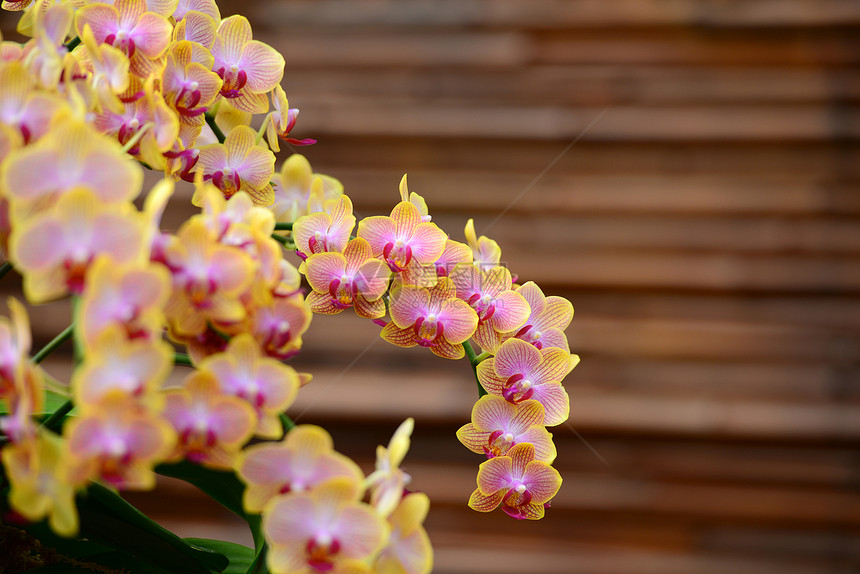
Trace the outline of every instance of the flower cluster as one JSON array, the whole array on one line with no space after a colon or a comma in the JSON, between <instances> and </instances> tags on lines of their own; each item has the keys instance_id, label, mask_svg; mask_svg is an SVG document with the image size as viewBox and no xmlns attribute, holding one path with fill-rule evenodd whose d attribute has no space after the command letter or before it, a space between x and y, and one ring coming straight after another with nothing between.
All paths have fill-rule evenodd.
<instances>
[{"instance_id":1,"label":"flower cluster","mask_svg":"<svg viewBox=\"0 0 860 574\"><path fill-rule=\"evenodd\" d=\"M285 62L275 49L253 38L250 22L238 15L223 18L214 0L4 0L3 9L22 11L18 31L32 38L23 44L0 41L0 247L8 257L0 276L13 266L22 275L24 296L31 305L72 299L71 326L34 356L25 306L10 298L8 318L0 318L0 458L5 479L2 507L29 523L47 519L54 532L71 538L79 531L78 495L101 484L117 490L154 488L157 472L182 477L206 489L212 476L232 475L242 501L231 508L248 521L255 535L256 561L265 558L271 572L430 572L433 554L423 524L430 503L426 495L405 489L410 479L400 467L408 449L414 421L407 419L378 453L376 469L366 478L356 464L334 450L331 436L318 426L294 425L285 413L310 377L285 363L300 350L313 313L337 314L347 309L382 326L381 338L401 347L421 346L446 359L469 358L482 395L458 437L470 449L485 456L469 506L483 512L499 507L516 518L540 518L562 481L550 464L556 453L547 427L565 422L570 406L561 382L576 363L564 334L574 311L567 300L545 296L533 282L516 285L495 241L477 235L470 219L464 243L453 240L432 221L426 202L400 181L400 200L388 215L356 219L352 202L337 179L314 173L306 157L294 153L275 170L281 140L296 146L315 142L290 137L298 116L280 85ZM173 231L162 230L161 220L179 179L194 184L192 203L201 209ZM37 364L69 338L74 344L74 364L68 382L52 380ZM141 200L144 167L164 175ZM297 269L284 255L293 249L302 261ZM49 409L48 398L63 402Z\"/></svg>"},{"instance_id":2,"label":"flower cluster","mask_svg":"<svg viewBox=\"0 0 860 574\"><path fill-rule=\"evenodd\" d=\"M314 291L307 297L310 308L318 314L336 314L351 306L360 317L371 319L383 326L381 336L390 343L403 347L423 346L442 358L461 359L468 352L483 395L472 411L472 421L457 432L458 439L472 451L513 464L510 452L517 445L530 445L531 450L519 449L520 457L529 457L550 469L540 477L552 476L553 487L542 484L533 487L552 494L537 502L527 489L522 496L495 496L501 487L478 479L479 487L469 506L480 511L489 511L502 504L507 514L519 518L542 518L544 505L559 489L561 478L550 466L557 453L547 428L566 422L569 414L569 398L561 382L579 361L570 351L564 332L574 316L571 303L560 297L546 297L534 281L515 286L511 273L501 262L501 250L495 241L475 233L472 219L465 228L466 243L455 242L433 222L424 198L408 191L406 175L400 183L401 199L388 216L371 216L359 221L356 236L350 236L356 223L350 200L345 196L323 202L322 211L300 217L293 226L294 239L304 263L300 268ZM522 487L522 475L510 474L508 492ZM473 340L483 352L477 356L469 340ZM481 467L482 474L489 465L502 464L488 460Z\"/></svg>"}]
</instances>

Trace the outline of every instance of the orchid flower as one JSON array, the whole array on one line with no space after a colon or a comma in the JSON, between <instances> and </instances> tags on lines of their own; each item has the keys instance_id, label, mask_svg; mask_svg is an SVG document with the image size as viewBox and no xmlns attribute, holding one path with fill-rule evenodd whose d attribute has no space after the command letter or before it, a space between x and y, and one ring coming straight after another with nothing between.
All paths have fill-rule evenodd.
<instances>
[{"instance_id":1,"label":"orchid flower","mask_svg":"<svg viewBox=\"0 0 860 574\"><path fill-rule=\"evenodd\" d=\"M59 536L70 537L77 533L79 524L75 501L75 489L66 476L64 441L51 433L44 433L37 440L26 443L8 445L0 451L0 455L10 486L10 490L8 500L11 508L33 523L47 517L51 528Z\"/></svg>"},{"instance_id":2,"label":"orchid flower","mask_svg":"<svg viewBox=\"0 0 860 574\"><path fill-rule=\"evenodd\" d=\"M447 277L458 264L472 265L472 252L468 245L447 239L442 253L432 265L421 265L415 261L402 272L400 278L404 284L429 287L435 284L438 277Z\"/></svg>"},{"instance_id":3,"label":"orchid flower","mask_svg":"<svg viewBox=\"0 0 860 574\"><path fill-rule=\"evenodd\" d=\"M253 279L253 263L243 250L217 243L203 219L192 218L183 225L178 234L166 249L164 262L171 271L173 278L173 289L165 311L171 331L177 337L195 336L205 330L207 320L234 323L245 318L246 310L237 297L247 289Z\"/></svg>"},{"instance_id":4,"label":"orchid flower","mask_svg":"<svg viewBox=\"0 0 860 574\"><path fill-rule=\"evenodd\" d=\"M478 400L472 410L472 421L457 430L457 437L462 444L474 452L485 455L489 458L505 455L515 445L521 443L530 443L534 445L538 459L550 463L556 458L556 451L551 435L543 425L546 415L543 407L537 400L529 400L514 404L497 395L485 395Z\"/></svg>"},{"instance_id":5,"label":"orchid flower","mask_svg":"<svg viewBox=\"0 0 860 574\"><path fill-rule=\"evenodd\" d=\"M82 40L87 52L88 59L87 63L91 68L91 82L93 91L97 94L99 104L116 113L122 113L124 108L118 95L126 91L130 87L129 63L127 56L120 50L108 44L98 44L93 35L90 26L86 25L83 31Z\"/></svg>"},{"instance_id":6,"label":"orchid flower","mask_svg":"<svg viewBox=\"0 0 860 574\"><path fill-rule=\"evenodd\" d=\"M24 273L24 291L29 301L36 303L45 302L69 292L79 294L83 291L85 273L98 254L107 254L120 264L141 261L148 251L146 222L130 203L113 205L102 203L98 197L86 188L77 188L63 194L51 210L34 216L15 228L10 239L10 253L15 263Z\"/></svg>"},{"instance_id":7,"label":"orchid flower","mask_svg":"<svg viewBox=\"0 0 860 574\"><path fill-rule=\"evenodd\" d=\"M78 321L82 342L86 349L94 345L98 335L112 326L121 326L124 336L131 340L140 339L151 341L160 339L164 317L162 309L169 297L171 286L170 273L161 265L120 265L108 257L97 257L88 271Z\"/></svg>"},{"instance_id":8,"label":"orchid flower","mask_svg":"<svg viewBox=\"0 0 860 574\"><path fill-rule=\"evenodd\" d=\"M13 62L0 67L0 123L15 129L21 135L24 145L40 139L48 130L51 120L64 105L63 101L54 95L36 91L27 68L21 63Z\"/></svg>"},{"instance_id":9,"label":"orchid flower","mask_svg":"<svg viewBox=\"0 0 860 574\"><path fill-rule=\"evenodd\" d=\"M331 252L312 255L305 261L305 271L309 283L314 292L307 297L307 304L312 311L322 314L337 314L352 305L359 316L372 319L381 318L385 313L385 306L382 297L388 287L391 272L382 262L372 257L370 247L366 241L357 237L348 243L343 253Z\"/></svg>"},{"instance_id":10,"label":"orchid flower","mask_svg":"<svg viewBox=\"0 0 860 574\"><path fill-rule=\"evenodd\" d=\"M173 15L174 19L178 22L182 21L188 18L189 12L194 11L205 14L216 21L220 21L221 17L220 12L215 0L179 0Z\"/></svg>"},{"instance_id":11,"label":"orchid flower","mask_svg":"<svg viewBox=\"0 0 860 574\"><path fill-rule=\"evenodd\" d=\"M275 499L266 509L263 516L263 530L270 547L266 563L273 574L314 574L320 572L344 572L354 564L374 556L384 544L389 530L386 522L367 505L358 501L359 491L355 482L344 478L335 478L308 492L295 493Z\"/></svg>"},{"instance_id":12,"label":"orchid flower","mask_svg":"<svg viewBox=\"0 0 860 574\"><path fill-rule=\"evenodd\" d=\"M240 190L248 193L257 205L271 205L274 199L274 194L270 181L274 172L275 158L271 151L255 144L256 136L254 130L246 126L239 126L230 131L223 144L217 143L200 147L199 159L196 169L202 172L204 180L210 180L228 199Z\"/></svg>"},{"instance_id":13,"label":"orchid flower","mask_svg":"<svg viewBox=\"0 0 860 574\"><path fill-rule=\"evenodd\" d=\"M313 191L317 188L326 201L336 199L343 194L343 185L337 180L328 176L314 173L307 159L302 154L293 154L283 162L280 172L275 174L272 179L275 196L274 203L270 206L278 222L296 222L300 217L309 213L308 205Z\"/></svg>"},{"instance_id":14,"label":"orchid flower","mask_svg":"<svg viewBox=\"0 0 860 574\"><path fill-rule=\"evenodd\" d=\"M171 346L164 341L128 340L123 336L122 329L118 324L104 330L89 348L84 361L74 372L70 385L73 392L76 404L97 406L106 396L118 393L123 393L143 404L160 407L162 398L157 392L173 367L173 351Z\"/></svg>"},{"instance_id":15,"label":"orchid flower","mask_svg":"<svg viewBox=\"0 0 860 574\"><path fill-rule=\"evenodd\" d=\"M546 347L555 347L569 351L570 346L563 332L571 322L574 312L573 307L569 301L561 297L555 296L545 297L541 289L534 282L530 281L517 288L516 292L523 296L529 304L530 313L523 326L516 330L505 334L502 339L513 338L520 339L530 343L539 349ZM574 361L578 361L578 357L574 357Z\"/></svg>"},{"instance_id":16,"label":"orchid flower","mask_svg":"<svg viewBox=\"0 0 860 574\"><path fill-rule=\"evenodd\" d=\"M528 443L520 443L511 448L506 455L490 459L480 465L477 478L478 487L472 494L469 501L470 508L480 512L489 512L500 506L506 514L515 518L537 520L544 516L545 504L557 494L562 482L560 474L547 463L535 458L536 452L534 446Z\"/></svg>"},{"instance_id":17,"label":"orchid flower","mask_svg":"<svg viewBox=\"0 0 860 574\"><path fill-rule=\"evenodd\" d=\"M468 244L472 250L474 265L481 269L495 267L500 264L501 256L501 250L497 242L484 236L477 237L474 227L474 223L473 219L469 219L465 229L465 234Z\"/></svg>"},{"instance_id":18,"label":"orchid flower","mask_svg":"<svg viewBox=\"0 0 860 574\"><path fill-rule=\"evenodd\" d=\"M278 415L286 410L294 401L299 385L299 379L294 369L277 360L263 355L259 345L250 334L244 333L232 338L225 352L207 357L199 364L199 370L213 374L220 384L222 392L236 396L248 402L256 410L259 419L255 434L262 437L276 439L280 438L283 432Z\"/></svg>"},{"instance_id":19,"label":"orchid flower","mask_svg":"<svg viewBox=\"0 0 860 574\"><path fill-rule=\"evenodd\" d=\"M201 371L196 371L183 381L183 387L166 390L163 416L171 423L177 434L177 455L197 464L220 469L231 469L234 459L243 445L253 436L257 423L255 409L243 399L223 393L214 375Z\"/></svg>"},{"instance_id":20,"label":"orchid flower","mask_svg":"<svg viewBox=\"0 0 860 574\"><path fill-rule=\"evenodd\" d=\"M275 297L267 304L256 307L251 318L251 332L259 343L267 355L279 359L285 359L294 355L302 345L302 336L309 326L311 318L311 312L305 303L304 297L298 293L287 297Z\"/></svg>"},{"instance_id":21,"label":"orchid flower","mask_svg":"<svg viewBox=\"0 0 860 574\"><path fill-rule=\"evenodd\" d=\"M143 174L134 161L123 153L119 144L100 134L88 124L71 121L64 121L51 131L51 137L42 139L32 145L12 151L3 164L0 174L0 185L6 192L13 202L31 204L35 202L45 205L52 203L59 195L77 187L85 186L95 194L100 202L115 203L131 200L137 196L141 189Z\"/></svg>"},{"instance_id":22,"label":"orchid flower","mask_svg":"<svg viewBox=\"0 0 860 574\"><path fill-rule=\"evenodd\" d=\"M89 25L97 42L111 45L121 50L129 59L131 73L143 79L156 69L154 61L162 56L168 47L171 38L172 26L164 16L148 10L146 0L115 0L114 4L95 3L84 6L77 11L75 22L78 35L82 36L85 26Z\"/></svg>"},{"instance_id":23,"label":"orchid flower","mask_svg":"<svg viewBox=\"0 0 860 574\"><path fill-rule=\"evenodd\" d=\"M333 450L333 443L330 434L320 427L312 425L299 425L290 430L279 444L269 442L253 445L244 450L235 465L238 475L246 485L243 497L243 506L248 513L260 513L271 500L280 495L311 490L334 478L341 477L356 483L364 479L360 469L352 460Z\"/></svg>"},{"instance_id":24,"label":"orchid flower","mask_svg":"<svg viewBox=\"0 0 860 574\"><path fill-rule=\"evenodd\" d=\"M343 252L346 246L356 222L356 218L353 214L353 205L348 196L342 195L333 201L329 211L313 213L301 217L294 223L292 231L297 250L300 256L308 256L319 253L328 252Z\"/></svg>"},{"instance_id":25,"label":"orchid flower","mask_svg":"<svg viewBox=\"0 0 860 574\"><path fill-rule=\"evenodd\" d=\"M385 326L381 333L382 338L396 345L403 347L421 346L430 348L433 353L443 358L458 359L465 355L461 344L472 336L478 323L478 318L474 311L464 302L455 297L456 289L453 282L447 277L442 277L432 288L428 289L409 285L395 286L391 293L390 313L392 321Z\"/></svg>"},{"instance_id":26,"label":"orchid flower","mask_svg":"<svg viewBox=\"0 0 860 574\"><path fill-rule=\"evenodd\" d=\"M429 574L433 568L433 551L428 535L422 525L427 516L430 504L429 498L424 493L409 493L403 497L395 510L388 518L391 531L387 544L374 562L373 571L377 574Z\"/></svg>"},{"instance_id":27,"label":"orchid flower","mask_svg":"<svg viewBox=\"0 0 860 574\"><path fill-rule=\"evenodd\" d=\"M221 21L211 52L214 57L213 71L217 73L223 81L220 95L229 99L234 107L250 113L265 113L268 109L268 99L266 94L279 84L283 76L284 66L284 58L275 50L266 44L252 39L252 32L250 24L244 16L234 15Z\"/></svg>"},{"instance_id":28,"label":"orchid flower","mask_svg":"<svg viewBox=\"0 0 860 574\"><path fill-rule=\"evenodd\" d=\"M425 200L422 196L414 192L409 193L407 181L407 174L404 174L399 185L399 190L402 203L403 202L410 202L417 208L422 222L429 222L433 219L429 214L429 210Z\"/></svg>"},{"instance_id":29,"label":"orchid flower","mask_svg":"<svg viewBox=\"0 0 860 574\"><path fill-rule=\"evenodd\" d=\"M12 318L0 317L0 399L11 397L15 390L15 382L21 370L29 361L29 354L32 340L28 315L22 304L15 299L10 297L6 301Z\"/></svg>"},{"instance_id":30,"label":"orchid flower","mask_svg":"<svg viewBox=\"0 0 860 574\"><path fill-rule=\"evenodd\" d=\"M302 139L290 138L289 134L295 126L300 111L296 108L289 108L289 104L284 91L280 85L276 85L271 94L272 106L274 110L268 118L268 122L266 126L266 136L270 146L274 152L280 151L279 138L283 139L288 143L297 146L313 145L317 141L311 138Z\"/></svg>"},{"instance_id":31,"label":"orchid flower","mask_svg":"<svg viewBox=\"0 0 860 574\"><path fill-rule=\"evenodd\" d=\"M167 421L147 410L141 409L138 403L120 391L107 394L97 405L84 405L80 415L72 418L64 428L64 436L68 437L70 470L73 484L82 484L86 481L101 479L120 489L150 489L155 486L155 476L151 468L168 457L176 442L175 432Z\"/></svg>"},{"instance_id":32,"label":"orchid flower","mask_svg":"<svg viewBox=\"0 0 860 574\"><path fill-rule=\"evenodd\" d=\"M222 81L211 69L213 59L210 54L206 63L193 61L194 43L184 40L174 44L166 55L165 66L161 76L161 87L164 99L177 114L180 122L190 125L202 125L204 121L204 114L215 100L219 93Z\"/></svg>"},{"instance_id":33,"label":"orchid flower","mask_svg":"<svg viewBox=\"0 0 860 574\"><path fill-rule=\"evenodd\" d=\"M411 478L407 473L400 469L400 465L405 457L410 446L410 437L414 427L414 419L408 417L396 430L389 443L387 448L380 445L377 447L376 470L367 477L366 484L371 491L370 500L371 504L381 516L385 517L390 515L400 503L406 485L410 482Z\"/></svg>"},{"instance_id":34,"label":"orchid flower","mask_svg":"<svg viewBox=\"0 0 860 574\"><path fill-rule=\"evenodd\" d=\"M511 289L512 281L510 271L504 267L495 267L486 270L470 265L460 265L451 271L450 276L457 287L457 296L472 306L478 316L479 322L474 338L485 351L497 348L502 334L522 326L529 314L529 306L524 297Z\"/></svg>"},{"instance_id":35,"label":"orchid flower","mask_svg":"<svg viewBox=\"0 0 860 574\"><path fill-rule=\"evenodd\" d=\"M209 50L213 47L221 16L214 17L210 14L195 10L186 11L182 19L178 18L172 36L174 42L179 42L185 40L190 41L200 46L192 45L194 55L205 51L207 59L211 59L209 69L211 70L214 61ZM198 63L202 63L202 59L194 58Z\"/></svg>"},{"instance_id":36,"label":"orchid flower","mask_svg":"<svg viewBox=\"0 0 860 574\"><path fill-rule=\"evenodd\" d=\"M533 399L541 403L545 410L544 426L555 426L567 420L569 413L569 397L560 382L570 371L570 355L562 349L548 347L540 350L530 344L518 339L507 339L498 349L496 356L479 363L476 369L479 382L487 392L499 396L514 404Z\"/></svg>"},{"instance_id":37,"label":"orchid flower","mask_svg":"<svg viewBox=\"0 0 860 574\"><path fill-rule=\"evenodd\" d=\"M401 202L393 208L390 216L374 216L363 219L359 224L357 236L367 240L371 247L375 257L381 257L395 273L403 271L414 261L422 265L433 264L443 252L447 235L433 223L423 222L420 211L411 202Z\"/></svg>"}]
</instances>

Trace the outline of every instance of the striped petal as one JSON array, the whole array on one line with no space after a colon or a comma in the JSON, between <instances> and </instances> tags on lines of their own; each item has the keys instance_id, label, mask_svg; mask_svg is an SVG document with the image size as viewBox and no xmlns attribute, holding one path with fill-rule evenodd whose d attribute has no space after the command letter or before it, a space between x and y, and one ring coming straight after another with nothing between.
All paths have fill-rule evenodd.
<instances>
[{"instance_id":1,"label":"striped petal","mask_svg":"<svg viewBox=\"0 0 860 574\"><path fill-rule=\"evenodd\" d=\"M477 477L477 483L479 491L485 495L491 495L503 489L509 488L512 478L512 472L514 469L512 458L512 452L517 448L515 447L510 450L506 456L492 458L480 464ZM532 446L531 459L535 458ZM518 477L521 473L516 473Z\"/></svg>"},{"instance_id":2,"label":"striped petal","mask_svg":"<svg viewBox=\"0 0 860 574\"><path fill-rule=\"evenodd\" d=\"M472 494L468 502L469 508L479 512L490 512L498 507L501 503L505 493L504 491L500 491L488 496L481 493L480 489L476 489Z\"/></svg>"},{"instance_id":3,"label":"striped petal","mask_svg":"<svg viewBox=\"0 0 860 574\"><path fill-rule=\"evenodd\" d=\"M532 345L517 339L509 339L499 347L494 364L495 371L500 378L506 379L519 374L530 377L541 364L543 360L541 352Z\"/></svg>"}]
</instances>

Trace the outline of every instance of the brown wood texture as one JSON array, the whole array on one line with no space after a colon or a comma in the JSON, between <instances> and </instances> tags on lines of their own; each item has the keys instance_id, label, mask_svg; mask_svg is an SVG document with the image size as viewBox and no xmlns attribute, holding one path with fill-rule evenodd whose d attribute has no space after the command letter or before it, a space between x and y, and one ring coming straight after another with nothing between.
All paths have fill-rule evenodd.
<instances>
[{"instance_id":1,"label":"brown wood texture","mask_svg":"<svg viewBox=\"0 0 860 574\"><path fill-rule=\"evenodd\" d=\"M284 85L291 104L303 110L294 136L319 138L319 144L302 150L317 171L341 178L360 216L387 213L396 201L398 179L408 171L410 188L426 197L435 221L459 241L467 217L475 217L477 230L498 240L511 271L573 301L577 313L566 335L583 361L564 382L573 402L570 423L553 429L564 484L545 521L529 523L471 512L465 506L481 458L461 448L453 434L469 417L476 389L467 363L441 360L420 349L400 350L377 338L378 327L351 316L315 317L296 367L316 375L289 413L301 423L319 423L332 430L336 446L370 469L375 444L384 444L401 419L414 415L417 429L405 467L433 502L427 526L436 548L436 572L448 574L533 572L543 574L849 573L860 570L860 37L860 4L855 0L308 0L239 2L220 2L223 14L246 13L257 38L275 46L287 59ZM134 501L183 535L250 540L242 526L182 483L164 480L163 491L133 496ZM57 305L33 310L39 341L64 327L65 309ZM187 190L172 200L166 223L174 226L190 213ZM46 366L62 377L62 364Z\"/></svg>"}]
</instances>

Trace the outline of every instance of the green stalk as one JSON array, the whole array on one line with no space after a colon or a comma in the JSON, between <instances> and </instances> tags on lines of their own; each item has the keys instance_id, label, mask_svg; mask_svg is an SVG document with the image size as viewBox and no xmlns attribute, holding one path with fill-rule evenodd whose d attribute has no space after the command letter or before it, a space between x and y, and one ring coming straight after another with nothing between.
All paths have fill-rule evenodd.
<instances>
[{"instance_id":1,"label":"green stalk","mask_svg":"<svg viewBox=\"0 0 860 574\"><path fill-rule=\"evenodd\" d=\"M194 367L193 363L188 355L180 353L174 353L174 365L178 365L185 366Z\"/></svg>"},{"instance_id":2,"label":"green stalk","mask_svg":"<svg viewBox=\"0 0 860 574\"><path fill-rule=\"evenodd\" d=\"M282 222L280 223L276 223L274 229L277 230L292 230L293 228L293 222Z\"/></svg>"},{"instance_id":3,"label":"green stalk","mask_svg":"<svg viewBox=\"0 0 860 574\"><path fill-rule=\"evenodd\" d=\"M462 345L465 351L466 356L468 359L472 368L475 378L478 390L479 398L487 394L488 394L481 384L477 374L477 365L485 359L489 357L489 353L483 353L479 356L476 354L469 341L465 341Z\"/></svg>"},{"instance_id":4,"label":"green stalk","mask_svg":"<svg viewBox=\"0 0 860 574\"><path fill-rule=\"evenodd\" d=\"M212 130L215 135L218 139L220 143L224 143L226 137L222 131L218 126L216 122L214 113L208 112L204 114L206 122Z\"/></svg>"},{"instance_id":5,"label":"green stalk","mask_svg":"<svg viewBox=\"0 0 860 574\"><path fill-rule=\"evenodd\" d=\"M293 240L289 238L276 234L272 233L271 237L286 247L290 249L295 248L295 244Z\"/></svg>"},{"instance_id":6,"label":"green stalk","mask_svg":"<svg viewBox=\"0 0 860 574\"><path fill-rule=\"evenodd\" d=\"M2 279L7 273L13 269L13 266L11 262L7 261L0 265L0 279Z\"/></svg>"},{"instance_id":7,"label":"green stalk","mask_svg":"<svg viewBox=\"0 0 860 574\"><path fill-rule=\"evenodd\" d=\"M73 336L74 330L74 323L72 323L39 351L33 356L32 360L34 364L39 364L50 354L55 350L63 343Z\"/></svg>"}]
</instances>

